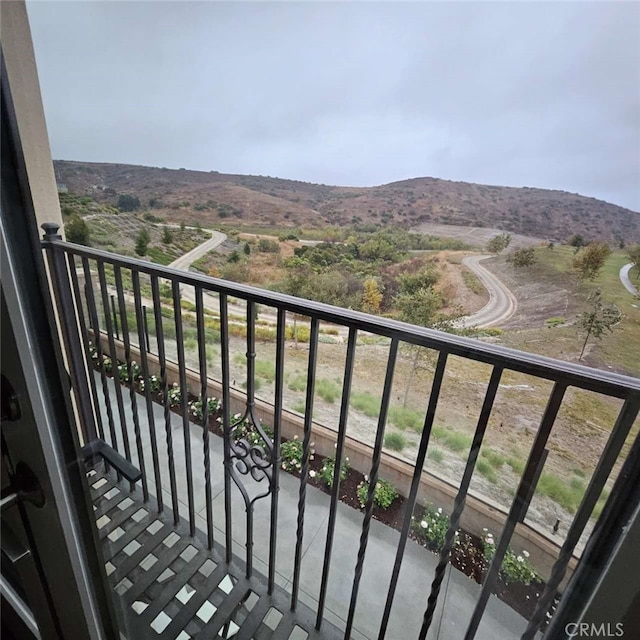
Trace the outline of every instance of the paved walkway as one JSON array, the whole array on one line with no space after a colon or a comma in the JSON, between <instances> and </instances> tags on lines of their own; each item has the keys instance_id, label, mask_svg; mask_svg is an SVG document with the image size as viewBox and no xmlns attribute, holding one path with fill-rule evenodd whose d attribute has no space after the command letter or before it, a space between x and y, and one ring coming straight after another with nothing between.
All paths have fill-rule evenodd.
<instances>
[{"instance_id":1,"label":"paved walkway","mask_svg":"<svg viewBox=\"0 0 640 640\"><path fill-rule=\"evenodd\" d=\"M356 640L374 640L378 633L400 533L373 519L371 527L352 638ZM417 638L438 557L409 539L406 549L386 638L394 639ZM339 503L326 605L327 618L342 629L347 615L362 523L362 514L344 504ZM319 591L329 511L329 496L314 487L307 487L300 599L314 609ZM481 587L449 565L442 589L433 625L428 635L429 640L462 640ZM291 584L296 534L299 480L283 471L280 475L277 558L277 582L287 589ZM521 637L527 622L508 606L493 596L490 600L476 637L480 640L508 640ZM211 434L210 445L214 523L217 541L224 542L224 484L222 439ZM191 424L190 438L194 483L194 498L198 526L206 532L206 520L202 428ZM270 502L268 498L256 502L254 521L254 567L261 572L267 574L269 516ZM184 437L181 417L172 413L171 418L177 481L181 516L188 518ZM158 445L164 503L170 508L169 478L163 408L154 403L154 418ZM244 504L237 489L233 484L232 510L234 553L244 559L245 521ZM146 469L150 494L157 495L153 474L149 428L144 398L138 394L137 399ZM128 388L123 388L123 400L129 428L133 461L137 464ZM118 438L120 430L113 380L108 379ZM107 425L105 409L102 405L103 423ZM99 375L95 373L99 392L101 388Z\"/></svg>"}]
</instances>

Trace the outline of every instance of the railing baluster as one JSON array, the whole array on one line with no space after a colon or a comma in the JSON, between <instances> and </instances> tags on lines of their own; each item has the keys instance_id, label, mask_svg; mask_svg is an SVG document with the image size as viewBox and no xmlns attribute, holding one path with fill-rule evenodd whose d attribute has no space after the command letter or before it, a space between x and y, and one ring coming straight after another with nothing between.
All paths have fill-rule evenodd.
<instances>
[{"instance_id":1,"label":"railing baluster","mask_svg":"<svg viewBox=\"0 0 640 640\"><path fill-rule=\"evenodd\" d=\"M159 291L159 282L157 276L152 276L151 281L156 330L158 349L158 356L160 367L161 386L163 399L165 430L172 505L174 524L178 524L180 519L173 446L173 440L171 420L171 413L168 395L169 388L168 383L165 345L162 312L162 306Z\"/></svg>"},{"instance_id":2,"label":"railing baluster","mask_svg":"<svg viewBox=\"0 0 640 640\"><path fill-rule=\"evenodd\" d=\"M579 541L602 491L619 455L639 411L638 401L626 400L621 410L583 498L577 513L570 527L557 559L552 568L551 575L539 600L525 632L521 640L532 640L543 622L555 596L557 590L564 577L575 547Z\"/></svg>"},{"instance_id":3,"label":"railing baluster","mask_svg":"<svg viewBox=\"0 0 640 640\"><path fill-rule=\"evenodd\" d=\"M398 340L394 338L391 343L386 373L373 453L371 471L369 477L369 484L361 535L355 570L349 609L344 636L346 640L350 638L356 609L359 589L364 563L369 534L371 520L373 515L374 499L382 453L382 448L387 417L390 401L398 349Z\"/></svg>"},{"instance_id":4,"label":"railing baluster","mask_svg":"<svg viewBox=\"0 0 640 640\"><path fill-rule=\"evenodd\" d=\"M277 312L277 328L275 374L275 389L273 429L274 435L271 456L272 465L271 486L270 542L269 553L268 584L268 594L272 595L275 582L277 529L280 461L280 446L283 402L284 366L284 353L286 322L286 312L280 307Z\"/></svg>"},{"instance_id":5,"label":"railing baluster","mask_svg":"<svg viewBox=\"0 0 640 640\"><path fill-rule=\"evenodd\" d=\"M122 390L118 365L117 353L110 314L107 312L105 315L106 328L112 367L112 371L119 417L120 420L125 456L128 461L131 461L131 455L129 439L122 394ZM105 310L109 310L109 303L105 273L104 263L100 260L96 261L103 304Z\"/></svg>"},{"instance_id":6,"label":"railing baluster","mask_svg":"<svg viewBox=\"0 0 640 640\"><path fill-rule=\"evenodd\" d=\"M223 437L224 475L225 532L225 557L227 563L231 562L233 545L232 532L231 487L231 476L230 469L232 462L231 458L230 409L230 366L227 295L221 292L219 296L220 318L221 353Z\"/></svg>"},{"instance_id":7,"label":"railing baluster","mask_svg":"<svg viewBox=\"0 0 640 640\"><path fill-rule=\"evenodd\" d=\"M246 321L247 325L246 340L246 402L247 414L253 423L257 425L257 419L254 414L255 402L255 360L256 356L255 349L255 320L256 306L254 300L247 300L246 307ZM252 574L253 562L253 537L254 531L253 527L254 503L252 500L247 500L246 489L242 494L245 499L246 515L246 541L245 545L246 551L246 577L250 578Z\"/></svg>"},{"instance_id":8,"label":"railing baluster","mask_svg":"<svg viewBox=\"0 0 640 640\"><path fill-rule=\"evenodd\" d=\"M156 488L156 497L158 512L162 514L163 510L162 485L158 453L158 447L153 406L153 401L151 396L149 368L147 352L144 346L144 337L142 324L143 314L143 309L147 309L142 304L139 272L136 270L132 270L132 281L138 338L138 342L140 346L140 354L142 374L144 383L144 392L149 430L155 484Z\"/></svg>"},{"instance_id":9,"label":"railing baluster","mask_svg":"<svg viewBox=\"0 0 640 640\"><path fill-rule=\"evenodd\" d=\"M343 384L340 414L337 438L337 442L331 498L321 582L316 622L316 628L320 629L322 623L329 575L337 511L337 507L340 484L340 472L343 459L345 437L349 411L349 406L358 329L350 326L348 338Z\"/></svg>"},{"instance_id":10,"label":"railing baluster","mask_svg":"<svg viewBox=\"0 0 640 640\"><path fill-rule=\"evenodd\" d=\"M187 382L181 304L180 282L173 279L172 284L177 353L181 394L182 414L187 486L187 493L190 533L193 538L196 532L195 517L193 476L191 448L190 443L190 425L188 405L188 387Z\"/></svg>"},{"instance_id":11,"label":"railing baluster","mask_svg":"<svg viewBox=\"0 0 640 640\"><path fill-rule=\"evenodd\" d=\"M101 333L93 288L90 266L87 258L83 257L82 262L85 279L85 290L87 305L93 337L97 353L105 407L111 441L111 446L117 451L119 451L118 443L107 377L103 364L104 352L102 348L102 344ZM118 472L117 478L119 482L121 477Z\"/></svg>"},{"instance_id":12,"label":"railing baluster","mask_svg":"<svg viewBox=\"0 0 640 640\"><path fill-rule=\"evenodd\" d=\"M95 378L93 370L93 360L89 346L89 338L84 310L77 272L77 267L75 257L71 254L67 254L68 263L76 306L79 323L82 342L84 346L85 363L94 410L93 412L96 423L98 435L104 441L104 428L99 403L99 397Z\"/></svg>"},{"instance_id":13,"label":"railing baluster","mask_svg":"<svg viewBox=\"0 0 640 640\"><path fill-rule=\"evenodd\" d=\"M203 448L206 512L208 545L209 549L213 548L214 540L212 495L211 486L210 451L209 436L208 385L206 349L206 338L204 318L203 291L201 287L196 287L195 294L196 306L197 326L200 380L201 384L200 399L202 407Z\"/></svg>"},{"instance_id":14,"label":"railing baluster","mask_svg":"<svg viewBox=\"0 0 640 640\"><path fill-rule=\"evenodd\" d=\"M537 468L539 459L546 445L566 390L566 384L556 381L549 399L521 480L519 485L506 522L495 551L495 554L485 578L480 595L473 612L464 640L472 640L475 636L489 598L496 583L501 566L509 544L519 518Z\"/></svg>"},{"instance_id":15,"label":"railing baluster","mask_svg":"<svg viewBox=\"0 0 640 640\"><path fill-rule=\"evenodd\" d=\"M147 353L151 353L150 342L150 336L149 332L147 312L148 312L146 305L142 305L142 319L144 330L144 345L140 342L141 350L144 349Z\"/></svg>"},{"instance_id":16,"label":"railing baluster","mask_svg":"<svg viewBox=\"0 0 640 640\"><path fill-rule=\"evenodd\" d=\"M465 504L467 494L491 413L502 374L502 368L495 367L492 372L472 443L463 475L454 503L449 526L446 533L438 564L436 568L430 596L428 600L419 637L420 640L424 640L431 624L434 615L441 584L443 579L460 520Z\"/></svg>"},{"instance_id":17,"label":"railing baluster","mask_svg":"<svg viewBox=\"0 0 640 640\"><path fill-rule=\"evenodd\" d=\"M434 421L447 361L447 353L440 351L432 383L426 415L414 469L410 490L405 505L405 511L402 529L398 545L384 612L378 638L382 640L386 634L390 613L394 598L411 522L411 518L414 510L428 446Z\"/></svg>"},{"instance_id":18,"label":"railing baluster","mask_svg":"<svg viewBox=\"0 0 640 640\"><path fill-rule=\"evenodd\" d=\"M129 383L129 393L134 429L134 434L138 458L138 462L142 475L141 479L143 496L143 501L147 502L149 498L146 470L140 427L135 384L133 376L130 337L122 279L121 267L116 266L114 270L118 304L122 334L127 375Z\"/></svg>"},{"instance_id":19,"label":"railing baluster","mask_svg":"<svg viewBox=\"0 0 640 640\"><path fill-rule=\"evenodd\" d=\"M319 322L317 318L312 318L311 323L308 364L303 438L302 447L302 464L299 490L296 544L294 559L294 571L292 583L291 602L291 607L294 611L297 605L299 588L303 539L306 498L306 489L309 470L310 456L310 445L313 414L318 345L319 327Z\"/></svg>"}]
</instances>

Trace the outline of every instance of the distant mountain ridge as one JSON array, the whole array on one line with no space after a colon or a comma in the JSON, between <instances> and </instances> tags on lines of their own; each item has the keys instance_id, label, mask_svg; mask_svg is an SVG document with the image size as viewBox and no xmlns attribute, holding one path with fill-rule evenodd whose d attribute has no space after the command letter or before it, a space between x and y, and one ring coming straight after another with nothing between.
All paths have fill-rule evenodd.
<instances>
[{"instance_id":1,"label":"distant mountain ridge","mask_svg":"<svg viewBox=\"0 0 640 640\"><path fill-rule=\"evenodd\" d=\"M379 186L362 188L330 186L277 178L119 164L96 163L56 160L54 165L58 182L66 185L70 192L90 196L100 202L116 204L119 194L130 194L139 198L142 208L154 210L169 217L179 210L181 219L208 224L237 219L240 224L264 224L278 226L318 226L326 224L343 225L358 223L376 223L411 228L425 222L499 228L514 233L562 241L577 233L589 240L632 243L640 243L640 214L610 203L568 192L526 187L502 187L450 181L431 177L414 178Z\"/></svg>"}]
</instances>

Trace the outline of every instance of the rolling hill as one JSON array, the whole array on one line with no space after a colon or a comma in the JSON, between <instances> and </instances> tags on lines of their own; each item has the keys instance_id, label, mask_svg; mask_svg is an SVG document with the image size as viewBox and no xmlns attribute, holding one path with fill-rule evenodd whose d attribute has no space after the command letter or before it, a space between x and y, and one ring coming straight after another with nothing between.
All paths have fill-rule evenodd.
<instances>
[{"instance_id":1,"label":"rolling hill","mask_svg":"<svg viewBox=\"0 0 640 640\"><path fill-rule=\"evenodd\" d=\"M427 177L410 179L374 187L337 187L276 178L117 164L77 162L57 160L54 164L58 181L65 184L70 192L90 197L104 205L116 205L119 195L129 194L139 198L142 209L153 210L155 215L212 225L224 221L250 225L297 226L346 225L358 223L392 224L408 228L427 222L497 228L520 234L562 241L577 233L588 239L632 243L640 243L640 214L610 203L568 192L527 187L515 188L457 182Z\"/></svg>"}]
</instances>

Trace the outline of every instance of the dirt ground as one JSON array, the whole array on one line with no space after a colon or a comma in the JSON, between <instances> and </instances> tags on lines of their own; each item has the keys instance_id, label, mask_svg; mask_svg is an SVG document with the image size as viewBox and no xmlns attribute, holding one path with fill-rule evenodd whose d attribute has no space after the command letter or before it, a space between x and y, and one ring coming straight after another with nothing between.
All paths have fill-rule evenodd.
<instances>
[{"instance_id":1,"label":"dirt ground","mask_svg":"<svg viewBox=\"0 0 640 640\"><path fill-rule=\"evenodd\" d=\"M481 227L474 227L455 225L448 225L433 223L423 223L411 230L421 233L457 239L475 247L483 248L492 237L505 232L497 228ZM535 246L548 243L546 239L525 236L517 234L511 234L512 237L510 247L516 248Z\"/></svg>"}]
</instances>

